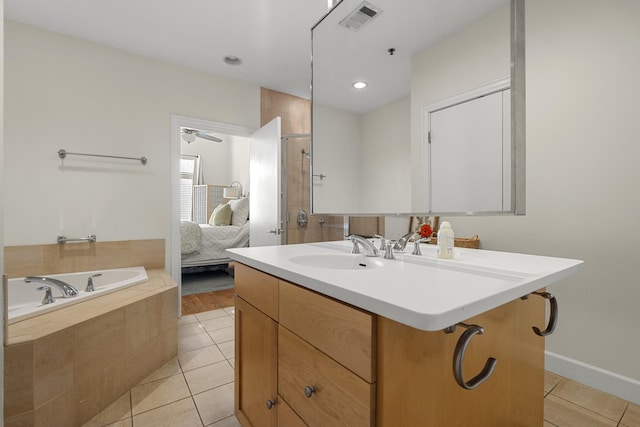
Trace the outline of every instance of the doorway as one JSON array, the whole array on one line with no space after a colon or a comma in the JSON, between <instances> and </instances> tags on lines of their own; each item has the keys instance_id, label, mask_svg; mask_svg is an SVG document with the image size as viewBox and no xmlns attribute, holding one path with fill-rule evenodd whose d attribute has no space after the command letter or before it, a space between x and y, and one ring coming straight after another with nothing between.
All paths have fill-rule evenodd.
<instances>
[{"instance_id":1,"label":"doorway","mask_svg":"<svg viewBox=\"0 0 640 427\"><path fill-rule=\"evenodd\" d=\"M171 217L171 233L168 245L171 260L170 271L171 276L178 285L179 295L178 301L180 314L182 310L182 287L181 236L180 229L181 225L180 204L180 187L181 177L180 164L182 153L182 144L181 129L186 128L225 135L247 138L255 131L251 128L196 118L177 115L171 115Z\"/></svg>"}]
</instances>

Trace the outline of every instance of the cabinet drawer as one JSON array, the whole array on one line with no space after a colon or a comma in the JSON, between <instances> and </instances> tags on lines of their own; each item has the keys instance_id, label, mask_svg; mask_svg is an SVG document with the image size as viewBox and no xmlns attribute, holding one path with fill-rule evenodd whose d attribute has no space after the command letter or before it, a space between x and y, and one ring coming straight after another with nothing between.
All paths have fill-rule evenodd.
<instances>
[{"instance_id":1,"label":"cabinet drawer","mask_svg":"<svg viewBox=\"0 0 640 427\"><path fill-rule=\"evenodd\" d=\"M236 294L240 296L246 301L263 312L276 321L278 320L278 285L279 279L242 264L236 262L234 278L234 285Z\"/></svg>"},{"instance_id":2,"label":"cabinet drawer","mask_svg":"<svg viewBox=\"0 0 640 427\"><path fill-rule=\"evenodd\" d=\"M280 280L280 323L370 383L375 382L375 332L375 320L373 315L303 288Z\"/></svg>"},{"instance_id":3,"label":"cabinet drawer","mask_svg":"<svg viewBox=\"0 0 640 427\"><path fill-rule=\"evenodd\" d=\"M279 393L306 424L316 426L370 426L374 424L375 384L368 383L285 328L281 325L278 332L278 385ZM315 391L308 398L305 394L305 387L314 387Z\"/></svg>"}]
</instances>

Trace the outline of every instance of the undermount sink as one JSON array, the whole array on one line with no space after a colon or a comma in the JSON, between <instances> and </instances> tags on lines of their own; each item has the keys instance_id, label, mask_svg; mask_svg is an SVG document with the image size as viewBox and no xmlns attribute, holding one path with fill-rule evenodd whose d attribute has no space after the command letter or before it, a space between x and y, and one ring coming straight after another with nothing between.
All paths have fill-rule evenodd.
<instances>
[{"instance_id":1,"label":"undermount sink","mask_svg":"<svg viewBox=\"0 0 640 427\"><path fill-rule=\"evenodd\" d=\"M329 269L352 270L363 270L375 268L383 266L383 263L377 258L354 254L331 254L321 253L319 254L307 254L293 256L288 259L293 263L310 267Z\"/></svg>"}]
</instances>

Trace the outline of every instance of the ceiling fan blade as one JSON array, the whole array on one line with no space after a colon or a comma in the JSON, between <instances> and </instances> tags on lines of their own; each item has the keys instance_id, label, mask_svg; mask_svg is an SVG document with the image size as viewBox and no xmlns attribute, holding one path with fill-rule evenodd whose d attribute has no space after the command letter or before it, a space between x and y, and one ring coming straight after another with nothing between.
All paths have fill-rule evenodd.
<instances>
[{"instance_id":1,"label":"ceiling fan blade","mask_svg":"<svg viewBox=\"0 0 640 427\"><path fill-rule=\"evenodd\" d=\"M222 142L223 140L214 136L205 134L198 132L197 135L200 138L211 141L216 142Z\"/></svg>"}]
</instances>

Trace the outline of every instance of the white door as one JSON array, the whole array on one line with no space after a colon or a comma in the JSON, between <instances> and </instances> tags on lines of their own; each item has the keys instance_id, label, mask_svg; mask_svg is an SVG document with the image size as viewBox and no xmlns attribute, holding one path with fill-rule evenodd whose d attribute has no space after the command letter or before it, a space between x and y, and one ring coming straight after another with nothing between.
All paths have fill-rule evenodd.
<instances>
[{"instance_id":1,"label":"white door","mask_svg":"<svg viewBox=\"0 0 640 427\"><path fill-rule=\"evenodd\" d=\"M508 209L510 204L509 192L510 174L510 135L505 132L504 111L510 111L510 107L502 104L510 99L501 92L497 92L433 112L429 116L431 173L430 178L431 207L434 212L501 211ZM508 96L509 90L504 91Z\"/></svg>"},{"instance_id":2,"label":"white door","mask_svg":"<svg viewBox=\"0 0 640 427\"><path fill-rule=\"evenodd\" d=\"M250 212L250 246L265 246L281 244L283 233L283 227L281 211L281 126L281 117L277 117L257 131L249 138Z\"/></svg>"}]
</instances>

